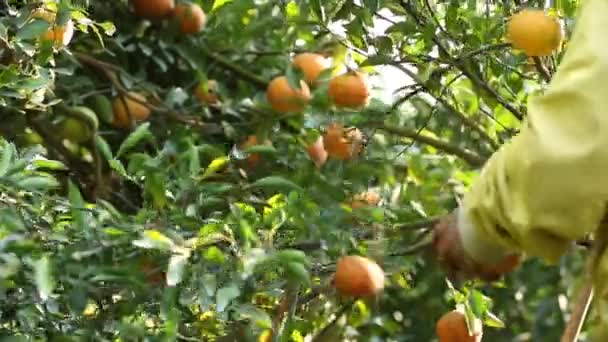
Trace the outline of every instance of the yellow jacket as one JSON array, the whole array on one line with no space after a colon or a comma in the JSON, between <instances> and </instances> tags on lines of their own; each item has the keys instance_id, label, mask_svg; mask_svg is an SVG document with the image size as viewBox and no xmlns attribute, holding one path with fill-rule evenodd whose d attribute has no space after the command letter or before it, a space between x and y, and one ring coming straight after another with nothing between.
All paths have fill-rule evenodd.
<instances>
[{"instance_id":1,"label":"yellow jacket","mask_svg":"<svg viewBox=\"0 0 608 342\"><path fill-rule=\"evenodd\" d=\"M596 231L605 213L608 199L608 20L608 0L584 0L580 8L574 32L563 59L546 93L529 101L528 116L522 125L521 132L491 157L465 196L460 219L464 248L474 260L486 262L508 251L522 251L529 255L540 257L551 263L556 263L574 241ZM608 276L608 257L602 257L597 271Z\"/></svg>"}]
</instances>

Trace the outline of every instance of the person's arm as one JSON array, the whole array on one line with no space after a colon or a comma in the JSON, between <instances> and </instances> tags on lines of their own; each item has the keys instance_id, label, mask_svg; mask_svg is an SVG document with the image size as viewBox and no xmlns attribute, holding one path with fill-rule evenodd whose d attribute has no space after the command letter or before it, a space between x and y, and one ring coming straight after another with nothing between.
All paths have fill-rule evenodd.
<instances>
[{"instance_id":1,"label":"person's arm","mask_svg":"<svg viewBox=\"0 0 608 342\"><path fill-rule=\"evenodd\" d=\"M529 255L541 257L551 263L557 262L573 240L583 238L586 234L595 230L604 214L608 191L608 20L608 0L587 0L582 2L572 39L569 43L563 60L546 93L530 101L528 115L519 134L492 156L466 193L462 207L458 209L456 224L465 254L479 264L495 264L510 253L524 252Z\"/></svg>"}]
</instances>

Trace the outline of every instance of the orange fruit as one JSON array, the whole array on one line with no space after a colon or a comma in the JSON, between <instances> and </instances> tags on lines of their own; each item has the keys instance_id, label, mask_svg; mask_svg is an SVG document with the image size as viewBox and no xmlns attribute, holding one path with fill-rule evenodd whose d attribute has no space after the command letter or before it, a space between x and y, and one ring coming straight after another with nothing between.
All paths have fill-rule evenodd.
<instances>
[{"instance_id":1,"label":"orange fruit","mask_svg":"<svg viewBox=\"0 0 608 342\"><path fill-rule=\"evenodd\" d=\"M142 121L147 119L151 113L150 109L143 104L127 96L115 98L112 104L114 114L113 123L116 126L122 128L129 128L131 124L129 117L129 113L134 120L135 121ZM129 95L145 103L146 99L143 95L134 92L129 92Z\"/></svg>"},{"instance_id":2,"label":"orange fruit","mask_svg":"<svg viewBox=\"0 0 608 342\"><path fill-rule=\"evenodd\" d=\"M131 3L133 6L134 13L138 16L149 19L158 19L163 18L171 14L175 7L175 0L131 0Z\"/></svg>"},{"instance_id":3,"label":"orange fruit","mask_svg":"<svg viewBox=\"0 0 608 342\"><path fill-rule=\"evenodd\" d=\"M214 80L207 80L206 91L203 83L201 83L196 87L195 91L195 95L200 102L205 103L210 105L219 103L219 98L216 92L217 86L217 82Z\"/></svg>"},{"instance_id":4,"label":"orange fruit","mask_svg":"<svg viewBox=\"0 0 608 342\"><path fill-rule=\"evenodd\" d=\"M436 324L436 333L440 342L480 342L482 338L482 333L475 335L470 335L468 329L464 313L457 310L453 310L443 315Z\"/></svg>"},{"instance_id":5,"label":"orange fruit","mask_svg":"<svg viewBox=\"0 0 608 342\"><path fill-rule=\"evenodd\" d=\"M333 123L327 128L326 132L323 136L324 147L328 154L328 156L339 160L348 160L358 155L363 150L363 136L360 130L356 128L345 130L341 124Z\"/></svg>"},{"instance_id":6,"label":"orange fruit","mask_svg":"<svg viewBox=\"0 0 608 342\"><path fill-rule=\"evenodd\" d=\"M51 24L51 26L46 32L42 34L40 38L45 41L52 41L56 44L66 46L70 43L73 37L74 33L74 25L72 19L69 19L64 25L60 26L55 24L56 18L56 14L49 10L43 8L39 8L32 13L32 17L35 18L44 20Z\"/></svg>"},{"instance_id":7,"label":"orange fruit","mask_svg":"<svg viewBox=\"0 0 608 342\"><path fill-rule=\"evenodd\" d=\"M514 48L522 50L529 56L550 56L560 45L563 38L561 26L557 18L552 17L546 14L544 10L538 9L527 9L514 14L509 20L507 27L507 38L512 44Z\"/></svg>"},{"instance_id":8,"label":"orange fruit","mask_svg":"<svg viewBox=\"0 0 608 342\"><path fill-rule=\"evenodd\" d=\"M323 137L320 136L313 144L308 146L307 151L309 156L318 168L323 166L327 160L328 154L324 147L323 141Z\"/></svg>"},{"instance_id":9,"label":"orange fruit","mask_svg":"<svg viewBox=\"0 0 608 342\"><path fill-rule=\"evenodd\" d=\"M355 297L367 297L376 295L384 289L384 273L382 269L378 264L371 260L361 256L351 255L349 256L342 256L337 262L334 278L334 285L340 295Z\"/></svg>"},{"instance_id":10,"label":"orange fruit","mask_svg":"<svg viewBox=\"0 0 608 342\"><path fill-rule=\"evenodd\" d=\"M360 72L350 72L335 77L329 81L328 96L336 106L355 109L366 106L369 101L370 92L369 88L367 75Z\"/></svg>"},{"instance_id":11,"label":"orange fruit","mask_svg":"<svg viewBox=\"0 0 608 342\"><path fill-rule=\"evenodd\" d=\"M314 53L301 53L296 55L292 61L292 65L297 68L303 71L305 81L310 85L314 85L317 79L322 72L330 67L329 60L324 56L320 54Z\"/></svg>"},{"instance_id":12,"label":"orange fruit","mask_svg":"<svg viewBox=\"0 0 608 342\"><path fill-rule=\"evenodd\" d=\"M207 19L206 15L200 6L196 4L191 3L189 4L180 4L176 6L174 11L174 15L177 20L179 24L180 32L187 34L193 34L201 31L205 27Z\"/></svg>"},{"instance_id":13,"label":"orange fruit","mask_svg":"<svg viewBox=\"0 0 608 342\"><path fill-rule=\"evenodd\" d=\"M249 135L245 141L241 144L240 149L243 150L253 146L260 145L259 143L256 135ZM254 167L258 164L261 159L261 157L259 153L250 153L247 159L247 163L250 168ZM264 145L271 145L271 143L268 139L264 143Z\"/></svg>"},{"instance_id":14,"label":"orange fruit","mask_svg":"<svg viewBox=\"0 0 608 342\"><path fill-rule=\"evenodd\" d=\"M377 206L380 200L380 198L379 194L373 191L368 191L356 195L351 203L351 207L354 209L361 208L367 206Z\"/></svg>"},{"instance_id":15,"label":"orange fruit","mask_svg":"<svg viewBox=\"0 0 608 342\"><path fill-rule=\"evenodd\" d=\"M267 88L267 98L269 103L273 110L280 113L299 112L303 110L311 98L310 90L306 83L302 79L300 82L300 88L296 89L292 88L289 83L287 77L283 76L278 76L270 82Z\"/></svg>"}]
</instances>

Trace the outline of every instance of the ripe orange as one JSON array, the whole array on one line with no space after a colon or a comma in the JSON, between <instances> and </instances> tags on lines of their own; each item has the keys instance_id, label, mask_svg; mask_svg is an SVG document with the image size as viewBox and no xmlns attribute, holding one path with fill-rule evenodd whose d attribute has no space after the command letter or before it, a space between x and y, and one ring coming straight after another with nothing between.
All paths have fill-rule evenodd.
<instances>
[{"instance_id":1,"label":"ripe orange","mask_svg":"<svg viewBox=\"0 0 608 342\"><path fill-rule=\"evenodd\" d=\"M309 156L318 168L320 168L324 165L328 158L328 154L324 147L323 138L320 136L313 144L308 146L307 149Z\"/></svg>"},{"instance_id":2,"label":"ripe orange","mask_svg":"<svg viewBox=\"0 0 608 342\"><path fill-rule=\"evenodd\" d=\"M116 126L122 128L129 128L131 124L129 117L129 113L134 120L135 121L142 121L147 119L151 113L150 109L143 104L136 101L126 96L115 98L112 104L114 114L113 123ZM143 95L134 92L130 92L129 95L144 102L147 100Z\"/></svg>"},{"instance_id":3,"label":"ripe orange","mask_svg":"<svg viewBox=\"0 0 608 342\"><path fill-rule=\"evenodd\" d=\"M292 63L294 67L301 69L304 74L304 78L307 83L312 86L314 85L317 79L322 72L330 67L329 60L324 56L320 54L312 53L300 53L294 57Z\"/></svg>"},{"instance_id":4,"label":"ripe orange","mask_svg":"<svg viewBox=\"0 0 608 342\"><path fill-rule=\"evenodd\" d=\"M360 208L368 206L377 206L380 200L380 198L379 194L373 191L368 191L356 195L353 200L350 206L354 209Z\"/></svg>"},{"instance_id":5,"label":"ripe orange","mask_svg":"<svg viewBox=\"0 0 608 342\"><path fill-rule=\"evenodd\" d=\"M330 98L336 106L355 109L368 105L370 94L367 75L360 72L350 72L334 77L329 83L328 94Z\"/></svg>"},{"instance_id":6,"label":"ripe orange","mask_svg":"<svg viewBox=\"0 0 608 342\"><path fill-rule=\"evenodd\" d=\"M191 3L189 4L180 4L176 6L174 11L174 15L177 20L179 24L180 31L185 34L193 34L201 31L205 27L207 19L206 15L200 6L196 4Z\"/></svg>"},{"instance_id":7,"label":"ripe orange","mask_svg":"<svg viewBox=\"0 0 608 342\"><path fill-rule=\"evenodd\" d=\"M523 10L513 15L508 22L507 31L507 36L514 48L522 50L529 56L550 56L560 45L563 38L560 24L557 19L546 14L544 10L536 9Z\"/></svg>"},{"instance_id":8,"label":"ripe orange","mask_svg":"<svg viewBox=\"0 0 608 342\"><path fill-rule=\"evenodd\" d=\"M253 146L260 145L258 141L258 139L256 135L249 135L245 141L241 144L240 149L243 150ZM250 153L247 159L247 163L250 168L254 167L258 164L261 159L261 157L259 153ZM268 139L264 143L264 145L271 145L271 143Z\"/></svg>"},{"instance_id":9,"label":"ripe orange","mask_svg":"<svg viewBox=\"0 0 608 342\"><path fill-rule=\"evenodd\" d=\"M361 297L369 297L377 294L384 289L384 273L381 267L373 261L364 257L353 255L348 256L343 256L337 261L336 270L334 277L334 285L339 293L344 296Z\"/></svg>"},{"instance_id":10,"label":"ripe orange","mask_svg":"<svg viewBox=\"0 0 608 342\"><path fill-rule=\"evenodd\" d=\"M283 76L280 76L273 79L269 84L267 88L267 98L269 103L273 110L280 113L299 112L303 110L311 98L310 90L306 83L302 80L300 82L300 88L296 89L292 88L289 83L287 77Z\"/></svg>"},{"instance_id":11,"label":"ripe orange","mask_svg":"<svg viewBox=\"0 0 608 342\"><path fill-rule=\"evenodd\" d=\"M171 14L175 7L175 0L131 0L135 14L138 16L149 19L159 19L167 16Z\"/></svg>"},{"instance_id":12,"label":"ripe orange","mask_svg":"<svg viewBox=\"0 0 608 342\"><path fill-rule=\"evenodd\" d=\"M482 333L475 335L470 335L468 329L464 313L457 310L453 310L443 315L436 324L436 333L440 342L480 342L482 338Z\"/></svg>"},{"instance_id":13,"label":"ripe orange","mask_svg":"<svg viewBox=\"0 0 608 342\"><path fill-rule=\"evenodd\" d=\"M211 105L219 103L219 98L216 92L217 86L217 82L214 80L208 80L206 86L206 91L204 88L204 84L202 83L198 85L195 89L195 95L201 103L205 103Z\"/></svg>"},{"instance_id":14,"label":"ripe orange","mask_svg":"<svg viewBox=\"0 0 608 342\"><path fill-rule=\"evenodd\" d=\"M45 41L52 41L56 44L67 46L71 41L73 37L74 33L74 25L72 19L69 19L64 25L60 26L56 25L56 14L49 10L43 8L39 8L32 13L32 17L35 18L44 20L51 24L51 26L46 32L42 34L40 38Z\"/></svg>"},{"instance_id":15,"label":"ripe orange","mask_svg":"<svg viewBox=\"0 0 608 342\"><path fill-rule=\"evenodd\" d=\"M345 130L342 125L333 122L327 129L323 137L324 147L330 157L340 160L348 160L358 155L363 150L363 136L360 130L356 128Z\"/></svg>"}]
</instances>

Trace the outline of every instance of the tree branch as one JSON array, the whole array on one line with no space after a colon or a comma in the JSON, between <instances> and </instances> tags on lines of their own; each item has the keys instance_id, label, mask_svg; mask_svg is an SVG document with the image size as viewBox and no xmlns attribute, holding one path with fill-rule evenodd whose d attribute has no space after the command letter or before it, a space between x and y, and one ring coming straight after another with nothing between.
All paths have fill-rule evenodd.
<instances>
[{"instance_id":1,"label":"tree branch","mask_svg":"<svg viewBox=\"0 0 608 342\"><path fill-rule=\"evenodd\" d=\"M129 94L129 90L119 81L118 75L126 75L131 78L133 78L124 70L118 66L97 59L89 55L82 53L74 53L74 55L80 63L90 66L102 72L103 75L108 79L121 95L145 106L151 110L156 112L163 113L168 115L177 121L189 125L206 128L213 130L217 128L216 125L204 123L200 118L186 115L164 106L157 106L133 96Z\"/></svg>"},{"instance_id":2,"label":"tree branch","mask_svg":"<svg viewBox=\"0 0 608 342\"><path fill-rule=\"evenodd\" d=\"M243 79L264 90L267 87L268 81L237 65L229 61L224 57L211 52L204 48L200 50L207 58L211 59L225 69L230 71L238 76Z\"/></svg>"},{"instance_id":3,"label":"tree branch","mask_svg":"<svg viewBox=\"0 0 608 342\"><path fill-rule=\"evenodd\" d=\"M431 95L434 99L440 103L449 111L454 115L466 126L474 130L495 150L499 148L499 146L496 141L489 136L488 133L473 120L458 110L448 102L448 101L438 94L436 94L436 91L430 88L428 84L424 81L415 73L409 70L405 67L399 64L391 64L395 67L399 69L406 74L422 87L427 94Z\"/></svg>"},{"instance_id":4,"label":"tree branch","mask_svg":"<svg viewBox=\"0 0 608 342\"><path fill-rule=\"evenodd\" d=\"M540 57L534 56L536 57L533 57L534 64L537 70L545 82L550 82L552 78L552 76L548 70L544 65Z\"/></svg>"},{"instance_id":5,"label":"tree branch","mask_svg":"<svg viewBox=\"0 0 608 342\"><path fill-rule=\"evenodd\" d=\"M417 134L416 131L403 127L391 127L383 124L376 127L378 128L392 134L412 139L420 143L428 145L452 155L459 157L474 167L481 167L485 162L485 158L473 152L450 143L446 141L423 135Z\"/></svg>"},{"instance_id":6,"label":"tree branch","mask_svg":"<svg viewBox=\"0 0 608 342\"><path fill-rule=\"evenodd\" d=\"M480 77L473 72L460 60L451 56L449 51L441 41L435 35L432 39L440 51L442 53L448 58L448 62L463 72L464 75L471 80L471 82L495 98L497 102L514 115L517 119L522 120L524 116L520 111L503 98ZM400 2L405 11L409 13L417 23L419 26L423 27L428 24L418 14L410 1L402 0Z\"/></svg>"}]
</instances>

